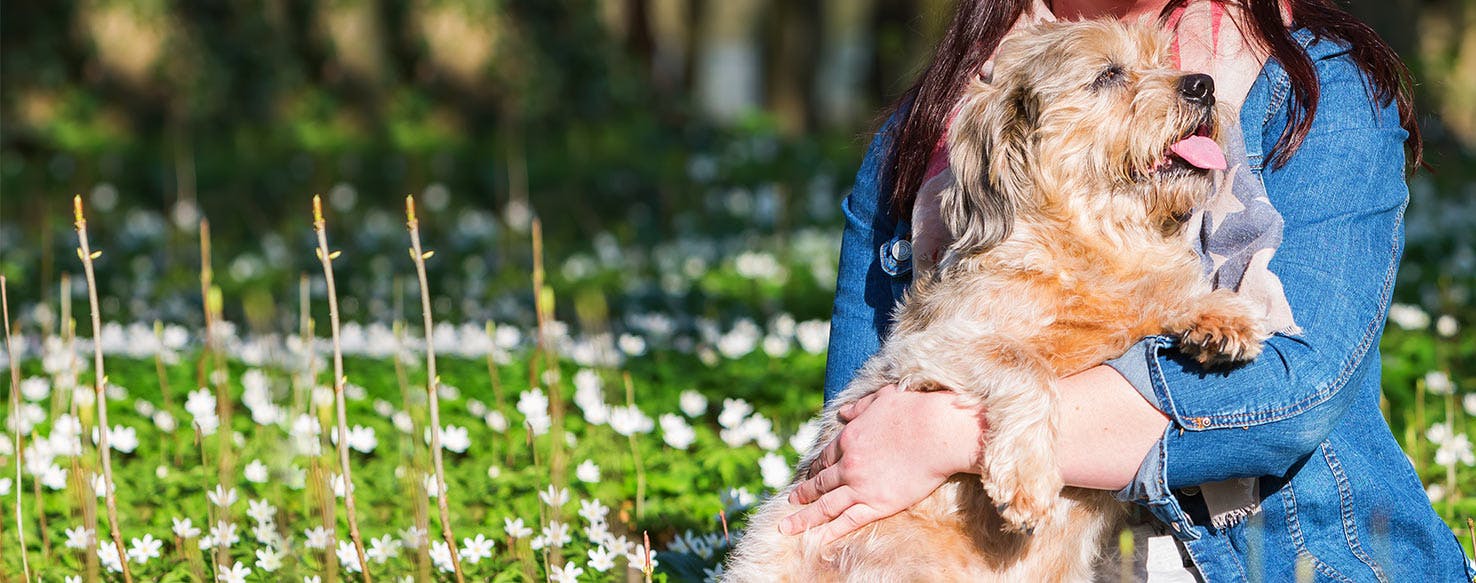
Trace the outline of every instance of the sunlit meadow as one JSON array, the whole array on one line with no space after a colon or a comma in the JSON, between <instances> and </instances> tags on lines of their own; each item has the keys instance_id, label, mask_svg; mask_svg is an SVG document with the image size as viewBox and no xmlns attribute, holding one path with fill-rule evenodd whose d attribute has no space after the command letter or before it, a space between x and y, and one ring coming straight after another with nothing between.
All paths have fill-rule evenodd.
<instances>
[{"instance_id":1,"label":"sunlit meadow","mask_svg":"<svg viewBox=\"0 0 1476 583\"><path fill-rule=\"evenodd\" d=\"M600 232L562 258L545 254L539 222L530 215L449 209L431 190L427 209L360 209L342 195L303 199L298 233L268 237L239 257L214 257L208 223L186 213L167 218L139 210L106 209L94 223L87 252L56 253L59 274L48 300L7 293L7 439L0 441L3 569L12 580L271 581L397 580L498 581L713 580L743 525L744 512L788 481L796 458L814 439L829 322L802 316L828 303L839 241L834 230L808 227L779 235L695 236L645 245ZM1468 433L1476 399L1469 382L1476 346L1457 317L1398 302L1383 342L1387 413L1438 509L1465 542L1476 507L1476 456ZM289 292L264 302L249 286L233 298L222 287L293 269L298 276L276 287ZM733 191L713 195L722 213L762 213L761 193ZM74 219L66 248L79 245L88 223ZM1411 240L1419 246L1427 218L1412 214ZM100 446L106 439L112 470L108 478Z\"/></svg>"}]
</instances>

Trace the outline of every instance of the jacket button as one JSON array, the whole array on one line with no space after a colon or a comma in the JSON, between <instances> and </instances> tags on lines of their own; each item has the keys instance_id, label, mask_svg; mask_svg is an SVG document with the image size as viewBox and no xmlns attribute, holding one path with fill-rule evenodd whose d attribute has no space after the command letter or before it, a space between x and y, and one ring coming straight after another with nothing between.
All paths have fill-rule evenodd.
<instances>
[{"instance_id":1,"label":"jacket button","mask_svg":"<svg viewBox=\"0 0 1476 583\"><path fill-rule=\"evenodd\" d=\"M892 242L890 251L894 260L898 262L905 262L912 258L912 247L909 241L900 239Z\"/></svg>"}]
</instances>

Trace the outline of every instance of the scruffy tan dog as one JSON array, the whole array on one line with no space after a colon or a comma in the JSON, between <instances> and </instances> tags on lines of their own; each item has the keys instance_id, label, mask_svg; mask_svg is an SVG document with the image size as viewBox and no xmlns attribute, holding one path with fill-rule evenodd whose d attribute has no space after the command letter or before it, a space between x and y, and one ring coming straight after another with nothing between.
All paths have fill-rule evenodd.
<instances>
[{"instance_id":1,"label":"scruffy tan dog","mask_svg":"<svg viewBox=\"0 0 1476 583\"><path fill-rule=\"evenodd\" d=\"M968 91L950 137L950 161L957 183L941 196L942 216L955 239L935 273L919 276L896 316L891 337L824 413L821 438L799 465L799 477L841 428L835 410L893 382L905 390L953 389L964 403L981 408L986 426L979 480L957 475L916 506L821 547L815 535L784 536L776 525L797 509L782 491L756 511L727 565L727 581L1076 581L1088 579L1104 536L1119 529L1122 507L1106 492L1064 488L1056 465L1056 379L1112 359L1143 336L1165 333L1181 336L1183 349L1210 365L1253 359L1267 335L1258 310L1228 290L1212 290L1180 225L1213 188L1211 169L1224 169L1224 157L1213 139L1218 126L1211 79L1204 75L1185 75L1170 66L1167 35L1150 25L1093 21L1045 24L1007 38L999 50L991 84L975 83Z\"/></svg>"}]
</instances>

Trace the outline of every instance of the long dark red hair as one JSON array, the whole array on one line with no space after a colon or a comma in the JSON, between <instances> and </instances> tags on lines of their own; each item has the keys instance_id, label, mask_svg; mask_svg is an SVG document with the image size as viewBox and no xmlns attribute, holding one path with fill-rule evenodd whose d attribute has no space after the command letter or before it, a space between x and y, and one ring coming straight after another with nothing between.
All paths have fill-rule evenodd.
<instances>
[{"instance_id":1,"label":"long dark red hair","mask_svg":"<svg viewBox=\"0 0 1476 583\"><path fill-rule=\"evenodd\" d=\"M1308 135L1318 106L1319 90L1314 65L1292 36L1283 19L1283 7L1289 8L1294 27L1306 27L1320 38L1338 40L1351 45L1351 57L1372 83L1373 96L1381 105L1396 101L1401 123L1408 132L1409 161L1416 166L1422 162L1421 134L1415 118L1410 72L1395 52L1374 30L1328 0L1214 0L1239 7L1248 18L1240 24L1249 39L1259 40L1286 71L1292 91L1290 122L1270 155L1274 167L1284 165ZM900 216L908 216L925 173L930 156L967 81L995 51L1003 37L1031 4L1031 0L957 0L954 16L931 61L917 81L892 107L903 116L892 127L893 148L890 153L893 210ZM1170 0L1159 15L1164 21L1188 0Z\"/></svg>"}]
</instances>

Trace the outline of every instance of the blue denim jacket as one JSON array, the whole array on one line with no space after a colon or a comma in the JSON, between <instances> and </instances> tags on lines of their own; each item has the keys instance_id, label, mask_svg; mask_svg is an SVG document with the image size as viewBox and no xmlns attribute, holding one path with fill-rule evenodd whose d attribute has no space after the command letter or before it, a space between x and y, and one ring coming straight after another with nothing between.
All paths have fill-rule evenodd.
<instances>
[{"instance_id":1,"label":"blue denim jacket","mask_svg":"<svg viewBox=\"0 0 1476 583\"><path fill-rule=\"evenodd\" d=\"M1471 581L1474 575L1455 536L1433 510L1421 484L1380 411L1380 361L1378 346L1403 245L1402 216L1409 197L1403 174L1405 132L1393 107L1376 105L1345 44L1317 40L1305 28L1294 35L1315 63L1322 94L1310 134L1286 166L1272 167L1268 154L1288 123L1290 85L1286 72L1273 60L1264 65L1240 112L1250 165L1285 221L1283 241L1269 266L1282 282L1301 332L1274 336L1254 363L1226 372L1208 372L1178 353L1171 337L1147 337L1112 364L1172 421L1141 467L1137 478L1118 497L1137 503L1170 527L1208 581L1423 581ZM891 144L885 130L875 137L843 209L846 218L826 375L826 399L837 394L887 335L893 308L910 282L909 225L889 211L889 174L882 167ZM1213 528L1197 485L1233 478L1257 478L1260 511L1228 527Z\"/></svg>"}]
</instances>

